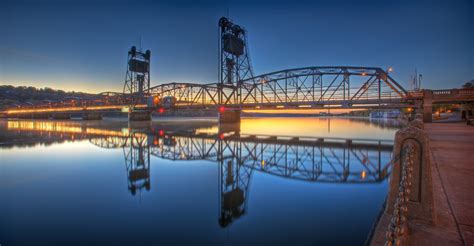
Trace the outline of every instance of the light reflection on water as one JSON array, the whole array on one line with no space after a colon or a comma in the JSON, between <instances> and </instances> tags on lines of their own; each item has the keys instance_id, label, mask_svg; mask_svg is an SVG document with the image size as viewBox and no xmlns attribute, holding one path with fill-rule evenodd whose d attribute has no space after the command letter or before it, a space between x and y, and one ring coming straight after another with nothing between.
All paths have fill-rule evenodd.
<instances>
[{"instance_id":1,"label":"light reflection on water","mask_svg":"<svg viewBox=\"0 0 474 246\"><path fill-rule=\"evenodd\" d=\"M332 137L355 139L391 140L398 126L397 122L385 121L372 122L363 119L277 118L242 119L239 136L232 133L221 136L216 122L203 120L184 122L168 121L163 123L129 125L125 122L115 121L104 122L16 121L0 122L0 159L0 192L3 201L0 205L0 241L6 244L23 243L113 243L128 244L132 243L257 244L363 244L384 200L386 193L386 180L390 172L391 142L387 141L354 142L350 144L329 138L318 142L317 138L296 139L283 138L279 136Z\"/></svg>"}]
</instances>

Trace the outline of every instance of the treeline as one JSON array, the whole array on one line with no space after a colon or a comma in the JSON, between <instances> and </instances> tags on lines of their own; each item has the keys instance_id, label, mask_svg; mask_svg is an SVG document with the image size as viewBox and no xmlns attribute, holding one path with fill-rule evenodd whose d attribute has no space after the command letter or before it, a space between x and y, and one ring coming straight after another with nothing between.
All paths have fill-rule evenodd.
<instances>
[{"instance_id":1,"label":"treeline","mask_svg":"<svg viewBox=\"0 0 474 246\"><path fill-rule=\"evenodd\" d=\"M43 88L38 88L30 86L20 86L2 85L0 88L0 110L7 108L30 103L35 104L41 103L41 102L46 100L55 101L60 101L68 97L78 97L86 99L95 97L97 95L79 92L68 92L61 90L56 90L47 87Z\"/></svg>"}]
</instances>

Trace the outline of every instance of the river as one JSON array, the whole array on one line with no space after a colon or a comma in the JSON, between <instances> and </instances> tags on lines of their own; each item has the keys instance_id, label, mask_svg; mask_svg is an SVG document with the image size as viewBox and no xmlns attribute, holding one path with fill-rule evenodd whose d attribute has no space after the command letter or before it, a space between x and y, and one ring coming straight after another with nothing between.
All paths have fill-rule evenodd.
<instances>
[{"instance_id":1,"label":"river","mask_svg":"<svg viewBox=\"0 0 474 246\"><path fill-rule=\"evenodd\" d=\"M319 245L360 245L364 243L383 205L386 196L394 134L401 125L396 121L372 120L361 118L243 118L240 126L219 126L214 119L159 119L152 123L130 124L119 119L85 122L80 121L0 120L0 245L77 244L81 245L100 244L129 245L141 244L234 245L258 244Z\"/></svg>"}]
</instances>

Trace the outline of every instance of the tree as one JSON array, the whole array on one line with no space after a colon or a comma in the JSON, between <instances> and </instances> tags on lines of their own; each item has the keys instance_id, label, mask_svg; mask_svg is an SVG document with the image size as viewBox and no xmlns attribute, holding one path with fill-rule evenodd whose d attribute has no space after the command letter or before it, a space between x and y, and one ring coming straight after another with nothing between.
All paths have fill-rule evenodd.
<instances>
[{"instance_id":1,"label":"tree","mask_svg":"<svg viewBox=\"0 0 474 246\"><path fill-rule=\"evenodd\" d=\"M474 88L474 78L473 80L469 81L464 84L463 84L462 88Z\"/></svg>"}]
</instances>

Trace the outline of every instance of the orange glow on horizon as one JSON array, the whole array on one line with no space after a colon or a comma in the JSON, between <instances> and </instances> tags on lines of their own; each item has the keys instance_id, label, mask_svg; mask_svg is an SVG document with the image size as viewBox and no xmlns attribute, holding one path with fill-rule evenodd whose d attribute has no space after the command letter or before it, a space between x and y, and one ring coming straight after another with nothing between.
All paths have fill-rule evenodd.
<instances>
[{"instance_id":1,"label":"orange glow on horizon","mask_svg":"<svg viewBox=\"0 0 474 246\"><path fill-rule=\"evenodd\" d=\"M35 113L40 113L57 112L70 111L75 112L85 110L95 110L116 109L120 109L124 107L123 105L114 105L112 106L90 106L85 108L83 107L73 107L53 108L48 108L28 109L22 109L8 110L3 112L3 113L10 114L14 114ZM146 105L138 105L135 107L146 107Z\"/></svg>"},{"instance_id":2,"label":"orange glow on horizon","mask_svg":"<svg viewBox=\"0 0 474 246\"><path fill-rule=\"evenodd\" d=\"M38 121L8 121L7 125L7 129L12 130L21 130L32 131L45 132L66 133L70 133L83 134L104 136L121 137L128 137L131 133L126 129L121 131L102 129L88 127L84 129L80 124L76 124L68 122L60 122ZM135 133L136 136L146 136L145 134Z\"/></svg>"},{"instance_id":3,"label":"orange glow on horizon","mask_svg":"<svg viewBox=\"0 0 474 246\"><path fill-rule=\"evenodd\" d=\"M253 113L262 113L275 114L282 113L303 114L312 114L327 113L329 112L335 114L347 113L353 111L359 111L364 109L329 109L331 110L325 109L308 109L303 107L299 109L259 109L243 110L244 112Z\"/></svg>"}]
</instances>

